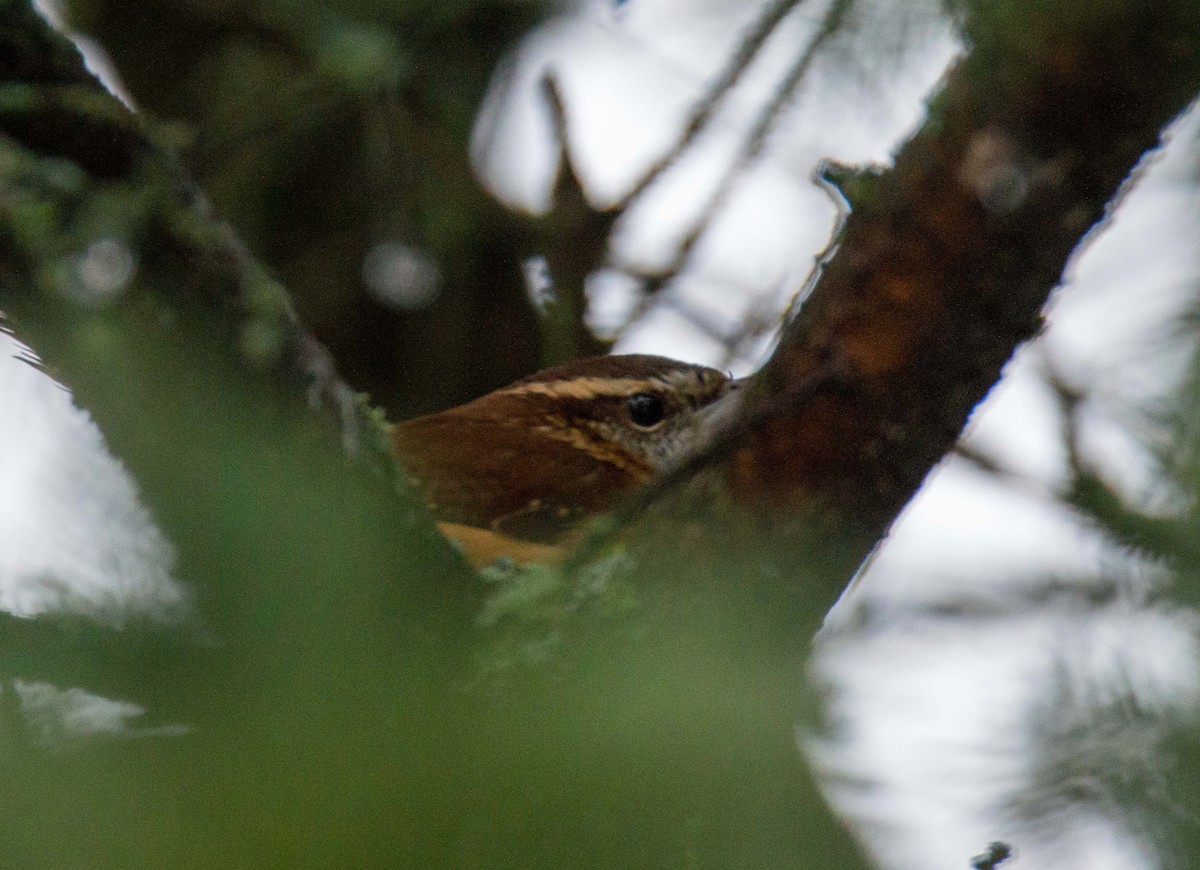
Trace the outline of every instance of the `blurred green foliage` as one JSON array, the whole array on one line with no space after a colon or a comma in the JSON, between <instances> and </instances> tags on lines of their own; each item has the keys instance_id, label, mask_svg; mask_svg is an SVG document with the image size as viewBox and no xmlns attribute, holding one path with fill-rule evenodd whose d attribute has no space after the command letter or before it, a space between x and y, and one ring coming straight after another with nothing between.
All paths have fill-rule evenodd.
<instances>
[{"instance_id":1,"label":"blurred green foliage","mask_svg":"<svg viewBox=\"0 0 1200 870\"><path fill-rule=\"evenodd\" d=\"M524 292L520 263L535 251L530 225L489 199L467 164L467 142L476 109L497 61L542 14L541 2L382 2L375 0L216 2L209 0L150 0L133 4L106 0L70 0L70 23L102 42L140 109L171 125L188 171L252 249L289 287L305 325L330 348L349 382L399 418L460 403L538 367L537 321ZM378 302L363 280L364 257L380 242L398 242L430 255L440 274L440 292L424 307L408 311Z\"/></svg>"}]
</instances>

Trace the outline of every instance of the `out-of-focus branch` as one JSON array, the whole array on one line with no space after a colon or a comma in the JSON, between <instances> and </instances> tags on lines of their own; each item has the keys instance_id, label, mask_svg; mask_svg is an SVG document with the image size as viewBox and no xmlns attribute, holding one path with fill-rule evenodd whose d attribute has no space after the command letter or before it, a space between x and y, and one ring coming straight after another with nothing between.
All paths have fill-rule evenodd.
<instances>
[{"instance_id":1,"label":"out-of-focus branch","mask_svg":"<svg viewBox=\"0 0 1200 870\"><path fill-rule=\"evenodd\" d=\"M680 240L670 261L651 273L617 263L612 266L642 279L641 299L625 319L626 326L635 323L662 300L664 288L670 286L688 266L694 250L747 172L759 159L771 133L824 44L837 33L854 4L852 0L834 0L807 46L795 59L763 108L734 160L727 167L703 206L698 211ZM770 34L795 4L785 2L773 4L739 46L728 66L709 91L696 105L681 137L672 148L653 164L633 187L611 210L617 216L626 210L687 151L710 118L718 102L737 81ZM735 356L737 347L762 333L756 325L744 324L734 332L723 331L720 339L729 357ZM703 320L676 305L677 310L693 325L711 334Z\"/></svg>"},{"instance_id":2,"label":"out-of-focus branch","mask_svg":"<svg viewBox=\"0 0 1200 870\"><path fill-rule=\"evenodd\" d=\"M1062 442L1066 449L1068 481L1061 499L1101 526L1122 545L1174 564L1195 561L1200 554L1190 520L1186 515L1158 516L1132 506L1121 493L1086 456L1081 442L1080 415L1090 396L1085 390L1071 383L1045 354L1042 360L1044 376L1058 403Z\"/></svg>"},{"instance_id":3,"label":"out-of-focus branch","mask_svg":"<svg viewBox=\"0 0 1200 870\"><path fill-rule=\"evenodd\" d=\"M607 252L609 233L619 213L597 210L588 202L582 182L572 159L571 137L565 106L553 74L548 72L542 80L542 92L550 111L560 152L558 175L554 186L551 211L538 221L537 229L542 253L548 266L551 292L541 311L543 365L549 366L579 357L605 353L611 345L592 334L584 319L587 305L585 289L587 277L602 264Z\"/></svg>"},{"instance_id":4,"label":"out-of-focus branch","mask_svg":"<svg viewBox=\"0 0 1200 870\"><path fill-rule=\"evenodd\" d=\"M287 285L305 328L331 349L346 380L396 417L426 412L469 400L537 367L538 324L522 292L519 263L532 247L532 229L492 200L470 170L467 145L475 109L500 56L542 17L542 4L489 0L432 8L409 4L276 3L196 4L186 0L159 0L133 5L116 0L72 0L64 5L71 26L101 45L144 116L169 120L172 143L186 169L260 260ZM414 284L405 282L403 250L430 266Z\"/></svg>"},{"instance_id":5,"label":"out-of-focus branch","mask_svg":"<svg viewBox=\"0 0 1200 870\"><path fill-rule=\"evenodd\" d=\"M843 187L853 207L835 255L828 260L811 295L747 395L747 416L760 422L749 428L724 469L736 499L762 507L771 527L786 528L779 518L816 515L858 529L863 556L955 440L971 409L991 387L1015 347L1037 329L1040 310L1073 250L1101 218L1141 156L1156 145L1161 129L1200 91L1200 8L1190 0L1060 7L1025 0L1004 4L969 4L963 27L973 49L951 74L923 129L900 152L891 172L849 181ZM756 413L833 366L840 374L767 416Z\"/></svg>"},{"instance_id":6,"label":"out-of-focus branch","mask_svg":"<svg viewBox=\"0 0 1200 870\"><path fill-rule=\"evenodd\" d=\"M613 211L620 212L627 209L684 154L707 124L720 101L740 79L767 40L788 14L799 4L800 0L774 0L766 8L761 17L747 32L724 68L693 108L676 143L647 169L641 177L613 207ZM851 5L844 0L835 0L835 8Z\"/></svg>"},{"instance_id":7,"label":"out-of-focus branch","mask_svg":"<svg viewBox=\"0 0 1200 870\"><path fill-rule=\"evenodd\" d=\"M0 311L10 316L18 336L32 343L56 377L61 377L111 438L136 416L152 417L145 396L130 395L114 371L124 364L153 378L156 399L187 401L187 392L205 380L197 376L173 385L167 370L146 371L155 352L167 347L191 347L198 356L188 362L198 371L217 364L200 357L201 349L214 351L220 365L238 369L261 402L322 412L340 437L343 449L366 461L403 492L408 482L393 460L383 421L339 376L330 354L300 324L285 288L251 254L229 225L219 218L150 123L128 111L87 72L77 51L21 0L0 0L0 192ZM123 250L131 265L124 280L94 292L82 276L82 258L99 243ZM101 363L96 346L76 340L81 330L102 323L111 345ZM438 540L431 524L413 495L408 499L427 540ZM171 444L160 444L164 466L171 465ZM186 445L182 419L172 439ZM176 447L176 461L184 463L186 449ZM462 567L447 549L447 566ZM186 433L204 444L204 431ZM127 456L132 467L145 456Z\"/></svg>"},{"instance_id":8,"label":"out-of-focus branch","mask_svg":"<svg viewBox=\"0 0 1200 870\"><path fill-rule=\"evenodd\" d=\"M542 314L548 340L543 355L547 364L587 353L604 352L609 344L596 339L582 322L587 303L583 292L584 280L609 257L609 234L615 222L689 150L711 119L721 101L738 82L780 23L799 5L799 0L773 0L745 33L725 65L693 107L675 144L656 160L618 201L603 209L590 205L573 162L565 107L552 73L541 82L560 145L560 166L553 196L553 208L538 224L555 291L553 304ZM822 45L836 32L853 5L853 0L834 0L810 42L785 74L748 135L740 151L686 231L670 262L650 275L616 262L612 267L643 279L642 299L625 320L626 325L635 322L660 299L661 291L685 269L695 248L749 167L757 161L771 132ZM702 330L707 326L688 309L679 312ZM728 348L740 343L740 335L721 340Z\"/></svg>"},{"instance_id":9,"label":"out-of-focus branch","mask_svg":"<svg viewBox=\"0 0 1200 870\"><path fill-rule=\"evenodd\" d=\"M37 240L30 236L40 213L31 193L40 171L37 159L49 157L73 161L92 177L78 186L91 182L112 198L111 210L128 205L129 216L113 222L154 242L155 266L185 265L189 280L177 289L197 291L224 308L240 334L243 350L264 368L278 365L305 379L312 403L336 413L346 448L357 452L370 422L362 413L351 390L341 381L326 350L303 331L284 290L255 259L229 226L216 217L204 196L157 139L154 130L108 94L84 68L78 53L63 39L51 33L24 2L0 3L0 58L12 58L15 63L0 66L0 138L12 151L15 159L5 165L5 179L12 189L24 191L0 207L0 252L5 253L13 273L8 292L38 282L38 270L50 272L37 258L65 255L91 240L85 235L96 227L45 223ZM51 293L61 289L43 275L40 290ZM20 295L8 295L9 307L19 312L23 307ZM74 192L37 191L69 199ZM18 152L27 162L17 164Z\"/></svg>"},{"instance_id":10,"label":"out-of-focus branch","mask_svg":"<svg viewBox=\"0 0 1200 870\"><path fill-rule=\"evenodd\" d=\"M816 57L820 49L839 29L853 4L853 0L835 0L805 50L799 54L775 89L746 138L735 160L728 166L704 205L698 211L691 225L681 240L670 263L655 273L647 276L643 291L647 302L652 301L663 287L675 280L687 265L695 248L746 173L759 159L772 131Z\"/></svg>"}]
</instances>

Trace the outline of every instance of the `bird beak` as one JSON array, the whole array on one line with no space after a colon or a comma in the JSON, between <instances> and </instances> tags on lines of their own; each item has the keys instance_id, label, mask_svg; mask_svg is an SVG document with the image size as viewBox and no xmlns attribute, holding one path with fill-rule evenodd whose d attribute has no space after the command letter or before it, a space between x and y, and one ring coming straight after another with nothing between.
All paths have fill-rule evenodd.
<instances>
[{"instance_id":1,"label":"bird beak","mask_svg":"<svg viewBox=\"0 0 1200 870\"><path fill-rule=\"evenodd\" d=\"M733 428L740 417L745 395L745 387L749 382L749 377L728 381L722 395L697 412L696 423L699 436L695 445L697 452L705 450L717 439Z\"/></svg>"}]
</instances>

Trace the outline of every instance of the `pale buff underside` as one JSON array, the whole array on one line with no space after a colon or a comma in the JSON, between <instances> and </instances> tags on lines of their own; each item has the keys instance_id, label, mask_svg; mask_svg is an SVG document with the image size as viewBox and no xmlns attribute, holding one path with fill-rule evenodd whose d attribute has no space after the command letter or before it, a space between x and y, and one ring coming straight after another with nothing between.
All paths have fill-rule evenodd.
<instances>
[{"instance_id":1,"label":"pale buff underside","mask_svg":"<svg viewBox=\"0 0 1200 870\"><path fill-rule=\"evenodd\" d=\"M442 535L457 544L473 567L478 568L488 565L501 558L507 558L518 564L537 563L551 565L560 562L568 549L567 545L548 545L521 540L495 531L457 523L444 521L436 523Z\"/></svg>"}]
</instances>

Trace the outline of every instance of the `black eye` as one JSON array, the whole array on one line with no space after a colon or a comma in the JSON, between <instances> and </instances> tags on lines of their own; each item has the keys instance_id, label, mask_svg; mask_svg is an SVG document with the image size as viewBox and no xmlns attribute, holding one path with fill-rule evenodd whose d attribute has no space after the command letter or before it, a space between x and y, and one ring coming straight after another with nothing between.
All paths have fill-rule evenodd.
<instances>
[{"instance_id":1,"label":"black eye","mask_svg":"<svg viewBox=\"0 0 1200 870\"><path fill-rule=\"evenodd\" d=\"M630 418L634 424L642 428L652 428L661 422L665 415L665 405L661 397L646 393L638 393L628 398L626 402Z\"/></svg>"}]
</instances>

